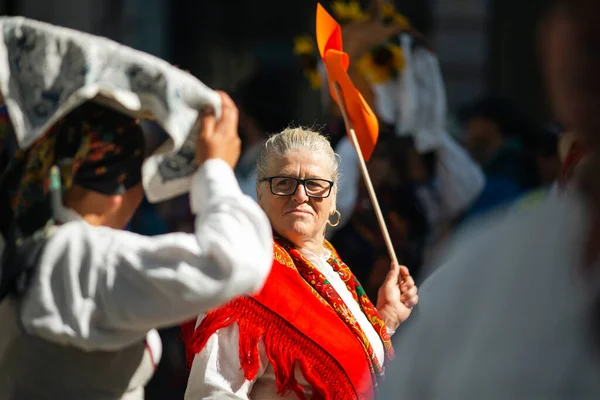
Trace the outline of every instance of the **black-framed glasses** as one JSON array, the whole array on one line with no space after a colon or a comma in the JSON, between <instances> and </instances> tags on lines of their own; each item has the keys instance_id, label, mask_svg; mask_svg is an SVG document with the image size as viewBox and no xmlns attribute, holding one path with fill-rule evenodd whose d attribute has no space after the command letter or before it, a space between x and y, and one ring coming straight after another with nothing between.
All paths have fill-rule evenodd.
<instances>
[{"instance_id":1,"label":"black-framed glasses","mask_svg":"<svg viewBox=\"0 0 600 400\"><path fill-rule=\"evenodd\" d=\"M269 182L271 193L278 196L289 196L295 193L299 184L303 184L307 196L314 198L327 198L331 193L334 182L329 180L314 178L303 179L286 176L275 176L261 179L261 182Z\"/></svg>"}]
</instances>

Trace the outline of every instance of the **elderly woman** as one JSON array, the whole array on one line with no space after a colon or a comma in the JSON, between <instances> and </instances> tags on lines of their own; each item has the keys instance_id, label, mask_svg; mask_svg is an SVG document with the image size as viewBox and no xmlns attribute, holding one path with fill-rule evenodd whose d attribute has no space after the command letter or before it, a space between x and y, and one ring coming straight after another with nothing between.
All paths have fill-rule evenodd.
<instances>
[{"instance_id":1,"label":"elderly woman","mask_svg":"<svg viewBox=\"0 0 600 400\"><path fill-rule=\"evenodd\" d=\"M336 208L338 161L328 141L318 133L298 128L284 130L267 141L257 162L258 172L257 189L258 201L270 220L274 231L274 260L272 270L262 291L251 297L243 297L184 326L183 331L191 369L186 398L191 399L211 398L264 399L278 398L294 392L298 398L349 399L369 399L374 397L378 380L383 374L384 365L393 355L390 337L399 325L408 318L418 299L417 290L407 269L393 264L385 282L379 291L377 307L372 304L351 271L324 237L327 225L336 225L341 217Z\"/></svg>"}]
</instances>

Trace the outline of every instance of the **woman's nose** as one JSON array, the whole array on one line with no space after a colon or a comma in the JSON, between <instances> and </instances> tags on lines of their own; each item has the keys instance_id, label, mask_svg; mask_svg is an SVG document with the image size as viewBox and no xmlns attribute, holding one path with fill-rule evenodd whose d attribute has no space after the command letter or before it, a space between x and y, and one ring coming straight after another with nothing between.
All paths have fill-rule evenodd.
<instances>
[{"instance_id":1,"label":"woman's nose","mask_svg":"<svg viewBox=\"0 0 600 400\"><path fill-rule=\"evenodd\" d=\"M306 192L305 188L303 184L298 184L296 190L292 195L292 199L297 202L302 203L307 202L309 198L306 193Z\"/></svg>"}]
</instances>

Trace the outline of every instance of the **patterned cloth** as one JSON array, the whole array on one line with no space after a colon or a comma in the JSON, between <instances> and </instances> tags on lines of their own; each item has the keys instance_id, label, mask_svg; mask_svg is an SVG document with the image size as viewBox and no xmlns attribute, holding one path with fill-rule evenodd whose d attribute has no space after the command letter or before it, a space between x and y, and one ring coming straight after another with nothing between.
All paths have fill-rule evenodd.
<instances>
[{"instance_id":1,"label":"patterned cloth","mask_svg":"<svg viewBox=\"0 0 600 400\"><path fill-rule=\"evenodd\" d=\"M287 251L294 261L294 265L304 280L315 290L317 295L323 298L335 311L361 343L370 362L369 364L375 388L377 386L377 377L383 375L383 367L375 355L373 348L364 332L340 296L321 272L288 241L281 237L275 237L275 241ZM341 259L331 244L325 240L324 246L332 255L327 261L344 282L354 299L358 303L384 344L388 359L392 359L394 355L392 344L384 322L376 309L369 299L361 285L350 269Z\"/></svg>"},{"instance_id":2,"label":"patterned cloth","mask_svg":"<svg viewBox=\"0 0 600 400\"><path fill-rule=\"evenodd\" d=\"M59 122L41 139L36 142L26 151L18 150L8 167L5 178L0 182L4 192L0 195L10 197L10 207L17 218L27 214L28 225L36 225L33 230L41 228L40 222L33 222L31 216L34 207L42 205L47 199L49 170L54 165L59 165L64 190L69 189L74 183L94 191L109 195L119 194L139 183L141 179L141 167L143 160L143 136L138 124L134 120L107 108L93 103L87 103L77 109ZM23 233L33 233L28 228Z\"/></svg>"},{"instance_id":3,"label":"patterned cloth","mask_svg":"<svg viewBox=\"0 0 600 400\"><path fill-rule=\"evenodd\" d=\"M118 194L140 183L144 144L142 132L137 123L129 117L94 103L86 103L61 120L27 150L17 150L0 176L0 234L6 238L6 249L0 270L0 286L6 289L11 286L10 281L20 275L24 266L9 261L20 241L53 224L53 211L49 194L49 171L52 166L59 165L63 190L70 189L74 184L108 195ZM0 131L8 137L12 127L8 124L8 119L0 119ZM0 292L0 299L7 293Z\"/></svg>"},{"instance_id":4,"label":"patterned cloth","mask_svg":"<svg viewBox=\"0 0 600 400\"><path fill-rule=\"evenodd\" d=\"M27 149L61 119L84 102L93 99L136 118L152 118L163 127L171 138L144 162L143 177L144 188L150 201L157 202L188 192L194 170L195 126L199 110L209 107L220 113L220 96L191 75L155 57L132 49L107 39L21 17L0 17L0 95L7 107L19 146Z\"/></svg>"},{"instance_id":5,"label":"patterned cloth","mask_svg":"<svg viewBox=\"0 0 600 400\"><path fill-rule=\"evenodd\" d=\"M79 108L73 115L69 115L62 123L69 125L70 135L80 136L84 138L84 145L88 146L88 153L84 161L78 165L74 178L74 183L94 191L108 195L120 194L138 184L142 181L141 170L144 158L144 138L139 125L135 120L106 108L92 103L88 103Z\"/></svg>"}]
</instances>

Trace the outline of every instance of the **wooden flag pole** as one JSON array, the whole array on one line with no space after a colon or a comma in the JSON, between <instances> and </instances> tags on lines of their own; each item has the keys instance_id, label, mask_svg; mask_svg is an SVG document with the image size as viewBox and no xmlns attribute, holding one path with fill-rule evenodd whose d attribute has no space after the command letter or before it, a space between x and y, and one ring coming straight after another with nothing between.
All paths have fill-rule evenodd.
<instances>
[{"instance_id":1,"label":"wooden flag pole","mask_svg":"<svg viewBox=\"0 0 600 400\"><path fill-rule=\"evenodd\" d=\"M343 117L346 128L357 154L361 171L379 224L391 261L398 264L398 262L386 224L367 168L356 134L351 124L341 92L340 85L335 81L333 85L338 102L339 107Z\"/></svg>"}]
</instances>

